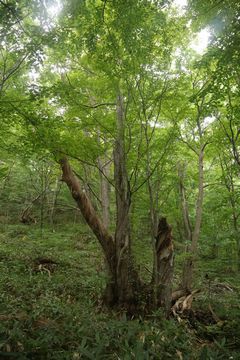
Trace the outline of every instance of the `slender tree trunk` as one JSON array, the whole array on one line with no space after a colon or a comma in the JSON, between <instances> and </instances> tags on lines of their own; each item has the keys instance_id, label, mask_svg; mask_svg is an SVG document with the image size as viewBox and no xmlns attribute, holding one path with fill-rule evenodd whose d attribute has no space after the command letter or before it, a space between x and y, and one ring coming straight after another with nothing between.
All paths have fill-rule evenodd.
<instances>
[{"instance_id":1,"label":"slender tree trunk","mask_svg":"<svg viewBox=\"0 0 240 360\"><path fill-rule=\"evenodd\" d=\"M57 201L58 193L59 195L60 185L61 184L58 177L55 182L53 193L52 200L52 202L49 215L49 219L53 232L54 230L54 217L55 209Z\"/></svg>"},{"instance_id":2,"label":"slender tree trunk","mask_svg":"<svg viewBox=\"0 0 240 360\"><path fill-rule=\"evenodd\" d=\"M225 158L224 160L220 155L220 160L222 171L223 176L226 188L229 193L229 200L231 207L232 213L232 217L234 233L234 237L236 241L236 245L237 253L236 251L237 260L236 258L237 266L237 270L240 271L240 245L239 230L239 226L238 222L239 216L237 209L236 196L236 191L234 181L234 175L232 171L231 164L230 167Z\"/></svg>"},{"instance_id":3,"label":"slender tree trunk","mask_svg":"<svg viewBox=\"0 0 240 360\"><path fill-rule=\"evenodd\" d=\"M106 228L108 228L110 224L110 185L107 179L109 177L110 171L110 163L107 158L106 156L103 158L99 158L98 162L99 166L100 184L100 196L101 200L102 216L103 222Z\"/></svg>"},{"instance_id":4,"label":"slender tree trunk","mask_svg":"<svg viewBox=\"0 0 240 360\"><path fill-rule=\"evenodd\" d=\"M40 212L40 225L41 237L43 237L44 217L45 203L46 193L45 195L46 185L46 180L44 170L44 166L42 163L41 174L41 195Z\"/></svg>"},{"instance_id":5,"label":"slender tree trunk","mask_svg":"<svg viewBox=\"0 0 240 360\"><path fill-rule=\"evenodd\" d=\"M240 271L240 245L239 234L238 217L236 209L236 205L234 200L235 199L231 198L230 199L232 210L232 215L234 232L234 236L236 243L236 248L237 250L236 255L236 259L237 271ZM230 197L234 195L235 194L230 194ZM233 190L234 192L234 188L233 186Z\"/></svg>"},{"instance_id":6,"label":"slender tree trunk","mask_svg":"<svg viewBox=\"0 0 240 360\"><path fill-rule=\"evenodd\" d=\"M146 168L147 188L149 196L150 216L151 235L153 255L153 262L152 277L151 281L153 288L153 301L154 307L158 307L158 257L156 243L157 243L158 227L157 207L155 202L153 188L152 183L150 178L151 170L150 166L151 162L150 149L150 139L153 131L152 128L150 137L148 132L149 126L145 108L143 105L143 109L145 120L144 132L146 143Z\"/></svg>"},{"instance_id":7,"label":"slender tree trunk","mask_svg":"<svg viewBox=\"0 0 240 360\"><path fill-rule=\"evenodd\" d=\"M110 166L111 162L107 159L106 153L104 156L98 158L98 163L100 182L100 194L101 208L102 218L104 226L108 229L110 225L110 184L108 180L108 178L110 174ZM100 135L98 132L98 137L99 147L100 145Z\"/></svg>"},{"instance_id":8,"label":"slender tree trunk","mask_svg":"<svg viewBox=\"0 0 240 360\"><path fill-rule=\"evenodd\" d=\"M157 212L155 206L154 200L154 196L151 181L149 176L150 174L150 158L148 142L147 140L147 162L146 175L148 179L147 181L147 185L149 197L150 211L150 215L151 237L152 241L153 257L153 261L152 280L151 280L153 287L153 299L154 307L158 306L158 270L159 272L158 265L157 240L158 233Z\"/></svg>"},{"instance_id":9,"label":"slender tree trunk","mask_svg":"<svg viewBox=\"0 0 240 360\"><path fill-rule=\"evenodd\" d=\"M184 184L185 170L185 165L183 164L179 164L178 166L179 188L181 201L181 205L183 217L184 229L185 234L185 238L187 241L187 245L185 251L187 255L188 256L189 256L190 250L190 245L192 241L192 230L189 215L188 207L188 203L186 197ZM183 266L182 285L183 289L187 289L191 286L192 278L191 270L188 270L192 267L192 262L190 258L188 257L184 262Z\"/></svg>"},{"instance_id":10,"label":"slender tree trunk","mask_svg":"<svg viewBox=\"0 0 240 360\"><path fill-rule=\"evenodd\" d=\"M36 219L32 216L32 209L34 204L42 197L42 193L41 193L37 195L26 208L22 210L20 217L20 221L25 224L27 224L36 223Z\"/></svg>"},{"instance_id":11,"label":"slender tree trunk","mask_svg":"<svg viewBox=\"0 0 240 360\"><path fill-rule=\"evenodd\" d=\"M184 217L185 226L187 226L187 233L189 237L191 233L191 243L187 250L187 258L184 264L183 269L182 285L183 289L190 290L192 286L193 279L193 275L197 252L197 248L200 232L202 217L203 202L204 188L204 172L203 168L204 148L206 146L202 145L200 150L198 160L198 195L196 204L195 225L193 231L194 232L190 232L190 224L187 211Z\"/></svg>"},{"instance_id":12,"label":"slender tree trunk","mask_svg":"<svg viewBox=\"0 0 240 360\"><path fill-rule=\"evenodd\" d=\"M131 303L134 299L134 288L138 286L139 280L136 272L134 268L131 250L130 217L131 196L127 174L125 152L125 119L123 99L122 95L119 93L117 97L117 109L116 120L117 130L115 147L114 152L114 179L115 185L117 214L115 236L116 250L117 266L116 270L118 297L120 303Z\"/></svg>"},{"instance_id":13,"label":"slender tree trunk","mask_svg":"<svg viewBox=\"0 0 240 360\"><path fill-rule=\"evenodd\" d=\"M181 205L183 217L184 224L185 236L187 241L190 242L192 241L192 230L189 216L188 203L186 197L184 184L185 172L185 165L183 164L179 164L178 167L179 187L181 201Z\"/></svg>"},{"instance_id":14,"label":"slender tree trunk","mask_svg":"<svg viewBox=\"0 0 240 360\"><path fill-rule=\"evenodd\" d=\"M240 242L238 238L237 245L237 271L240 272Z\"/></svg>"}]
</instances>

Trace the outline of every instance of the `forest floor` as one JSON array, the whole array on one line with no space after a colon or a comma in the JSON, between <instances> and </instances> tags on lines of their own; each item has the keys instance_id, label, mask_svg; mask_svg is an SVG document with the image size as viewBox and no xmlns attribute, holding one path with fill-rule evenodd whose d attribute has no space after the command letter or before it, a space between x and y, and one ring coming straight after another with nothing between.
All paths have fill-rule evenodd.
<instances>
[{"instance_id":1,"label":"forest floor","mask_svg":"<svg viewBox=\"0 0 240 360\"><path fill-rule=\"evenodd\" d=\"M104 309L101 302L101 294L105 280L104 265L100 249L95 240L86 230L79 231L79 226L63 226L53 231L45 229L42 233L37 226L1 225L0 242L0 359L16 359L20 360L31 359L51 360L60 359L118 359L122 360L133 359L141 360L150 359L203 359L240 359L240 280L238 274L224 271L220 263L218 270L212 260L201 260L196 285L201 291L194 301L191 316L180 316L165 320L160 311L144 318L140 316L129 320L124 313ZM150 253L148 244L139 242L135 250L143 276L147 276L150 265ZM177 275L180 268L177 262ZM174 279L178 282L178 274Z\"/></svg>"}]
</instances>

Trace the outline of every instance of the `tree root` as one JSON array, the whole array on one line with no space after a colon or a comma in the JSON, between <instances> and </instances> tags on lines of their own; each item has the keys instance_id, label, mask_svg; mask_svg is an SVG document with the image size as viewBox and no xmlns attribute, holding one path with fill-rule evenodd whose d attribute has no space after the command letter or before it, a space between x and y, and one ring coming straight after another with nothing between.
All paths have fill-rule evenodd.
<instances>
[{"instance_id":1,"label":"tree root","mask_svg":"<svg viewBox=\"0 0 240 360\"><path fill-rule=\"evenodd\" d=\"M181 315L191 310L193 300L195 295L201 291L198 289L196 290L195 290L190 293L186 293L186 291L182 290L178 290L178 292L173 293L173 300L175 300L174 304L172 306L171 311L174 317L176 317L179 322L181 321ZM184 295L182 296L180 295L184 293L186 294Z\"/></svg>"}]
</instances>

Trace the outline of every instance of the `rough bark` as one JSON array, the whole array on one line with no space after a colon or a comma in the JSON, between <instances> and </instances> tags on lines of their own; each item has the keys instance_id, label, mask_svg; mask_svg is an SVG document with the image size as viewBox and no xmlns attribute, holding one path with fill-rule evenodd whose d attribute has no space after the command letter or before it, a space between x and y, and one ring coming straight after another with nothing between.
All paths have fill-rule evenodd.
<instances>
[{"instance_id":1,"label":"rough bark","mask_svg":"<svg viewBox=\"0 0 240 360\"><path fill-rule=\"evenodd\" d=\"M101 220L97 214L89 199L81 187L80 183L74 173L66 157L64 157L59 160L61 166L62 172L62 180L66 183L84 218L91 229L99 241L103 249L106 259L108 265L112 276L114 276L115 272L115 246L113 238L106 228Z\"/></svg>"},{"instance_id":2,"label":"rough bark","mask_svg":"<svg viewBox=\"0 0 240 360\"><path fill-rule=\"evenodd\" d=\"M157 265L156 263L157 270L155 282L157 287L157 293L158 305L164 308L167 315L169 314L171 306L172 294L172 289L173 267L173 249L172 230L171 226L167 223L166 218L162 217L159 221L158 228L155 245L157 258Z\"/></svg>"}]
</instances>

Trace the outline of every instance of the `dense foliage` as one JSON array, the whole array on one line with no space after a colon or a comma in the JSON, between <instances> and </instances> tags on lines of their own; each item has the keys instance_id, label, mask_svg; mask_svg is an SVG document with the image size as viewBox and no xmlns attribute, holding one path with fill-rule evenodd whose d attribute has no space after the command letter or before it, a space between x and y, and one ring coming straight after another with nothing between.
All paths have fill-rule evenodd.
<instances>
[{"instance_id":1,"label":"dense foliage","mask_svg":"<svg viewBox=\"0 0 240 360\"><path fill-rule=\"evenodd\" d=\"M240 328L234 318L239 315L239 287L240 253L239 220L240 128L239 85L240 77L239 26L240 6L238 1L191 1L182 8L179 1L157 0L45 0L0 0L0 161L1 239L0 262L2 270L1 285L2 289L0 316L2 320L0 346L3 356L21 354L23 359L55 359L105 358L138 359L193 358L214 359L237 358L235 351L239 345ZM129 246L127 256L134 257L141 279L151 282L157 238L159 217L166 217L172 228L175 256L174 289L184 288L190 296L194 289L202 289L187 316L181 318L180 313L170 315L176 319L166 320L159 309L145 311L147 300L143 297L138 300L137 314L124 313L124 305L114 311L105 309L100 296L107 280L101 249L85 222L93 226L67 188L60 166L62 159L68 159L85 195L111 234L115 234L116 246L120 228L126 222L123 249ZM194 38L204 31L208 36L208 46L200 51L194 45ZM121 221L121 212L125 206L128 218ZM44 259L54 262L49 269ZM89 329L89 316L93 323ZM134 321L127 320L133 315Z\"/></svg>"}]
</instances>

